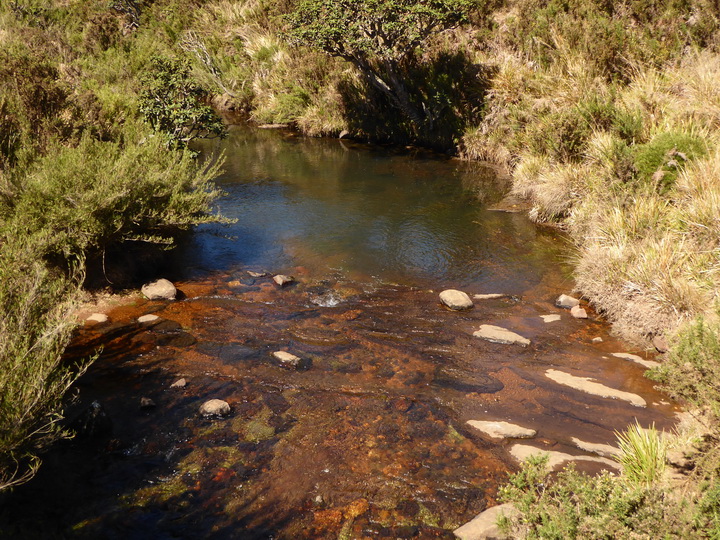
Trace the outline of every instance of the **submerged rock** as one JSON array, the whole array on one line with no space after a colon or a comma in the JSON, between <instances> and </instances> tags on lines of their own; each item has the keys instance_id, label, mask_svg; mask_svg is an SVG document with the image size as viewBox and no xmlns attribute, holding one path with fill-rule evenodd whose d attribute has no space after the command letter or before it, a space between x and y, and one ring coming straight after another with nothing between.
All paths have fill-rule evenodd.
<instances>
[{"instance_id":1,"label":"submerged rock","mask_svg":"<svg viewBox=\"0 0 720 540\"><path fill-rule=\"evenodd\" d=\"M200 408L199 411L202 416L224 416L230 413L230 405L226 401L218 399L212 399L203 403Z\"/></svg>"},{"instance_id":2,"label":"submerged rock","mask_svg":"<svg viewBox=\"0 0 720 540\"><path fill-rule=\"evenodd\" d=\"M290 367L300 370L309 368L312 362L308 359L304 359L285 351L277 351L272 353L273 357L279 361L283 366Z\"/></svg>"},{"instance_id":3,"label":"submerged rock","mask_svg":"<svg viewBox=\"0 0 720 540\"><path fill-rule=\"evenodd\" d=\"M571 314L574 318L581 319L587 319L588 317L586 310L582 308L578 305L571 308Z\"/></svg>"},{"instance_id":4,"label":"submerged rock","mask_svg":"<svg viewBox=\"0 0 720 540\"><path fill-rule=\"evenodd\" d=\"M571 375L567 373L552 369L546 370L546 376L555 382L587 393L601 397L619 399L626 401L635 406L642 407L646 407L646 401L641 397L635 394L614 389L593 381L587 377L579 377Z\"/></svg>"},{"instance_id":5,"label":"submerged rock","mask_svg":"<svg viewBox=\"0 0 720 540\"><path fill-rule=\"evenodd\" d=\"M255 278L260 278L265 277L268 275L267 272L263 272L247 271L247 273L250 277Z\"/></svg>"},{"instance_id":6,"label":"submerged rock","mask_svg":"<svg viewBox=\"0 0 720 540\"><path fill-rule=\"evenodd\" d=\"M278 274L280 275L275 275L273 278L274 282L281 287L284 287L294 282L295 281L293 277L291 276L284 275Z\"/></svg>"},{"instance_id":7,"label":"submerged rock","mask_svg":"<svg viewBox=\"0 0 720 540\"><path fill-rule=\"evenodd\" d=\"M614 357L632 361L650 369L660 366L659 362L644 359L640 356L628 353L610 353Z\"/></svg>"},{"instance_id":8,"label":"submerged rock","mask_svg":"<svg viewBox=\"0 0 720 540\"><path fill-rule=\"evenodd\" d=\"M170 300L175 300L177 293L177 289L168 279L160 279L156 281L145 285L140 289L143 295L150 300L157 300L161 299Z\"/></svg>"},{"instance_id":9,"label":"submerged rock","mask_svg":"<svg viewBox=\"0 0 720 540\"><path fill-rule=\"evenodd\" d=\"M156 403L150 398L145 397L141 397L140 402L140 408L143 409L150 409L156 407Z\"/></svg>"},{"instance_id":10,"label":"submerged rock","mask_svg":"<svg viewBox=\"0 0 720 540\"><path fill-rule=\"evenodd\" d=\"M502 533L497 524L499 518L503 516L510 518L514 517L518 515L518 511L512 503L507 503L489 508L479 514L469 522L458 528L453 531L454 535L461 540L485 540L489 539L502 540L510 538Z\"/></svg>"},{"instance_id":11,"label":"submerged rock","mask_svg":"<svg viewBox=\"0 0 720 540\"><path fill-rule=\"evenodd\" d=\"M504 298L508 296L507 294L499 293L489 293L487 294L475 294L473 298L477 300L487 300Z\"/></svg>"},{"instance_id":12,"label":"submerged rock","mask_svg":"<svg viewBox=\"0 0 720 540\"><path fill-rule=\"evenodd\" d=\"M504 344L518 344L522 346L526 346L530 344L530 340L516 333L501 327L490 325L481 325L477 331L472 335L492 342Z\"/></svg>"},{"instance_id":13,"label":"submerged rock","mask_svg":"<svg viewBox=\"0 0 720 540\"><path fill-rule=\"evenodd\" d=\"M70 430L75 432L78 437L87 437L92 438L109 436L112 432L112 421L106 413L101 404L97 401L93 401L89 407L88 407L72 420L69 426Z\"/></svg>"},{"instance_id":14,"label":"submerged rock","mask_svg":"<svg viewBox=\"0 0 720 540\"><path fill-rule=\"evenodd\" d=\"M465 292L453 289L449 289L441 292L439 295L441 301L444 305L453 310L463 310L472 308L474 305L471 299Z\"/></svg>"},{"instance_id":15,"label":"submerged rock","mask_svg":"<svg viewBox=\"0 0 720 540\"><path fill-rule=\"evenodd\" d=\"M466 422L471 426L481 431L494 438L529 438L533 437L537 434L536 430L531 429L507 422L503 421L486 421L470 420Z\"/></svg>"},{"instance_id":16,"label":"submerged rock","mask_svg":"<svg viewBox=\"0 0 720 540\"><path fill-rule=\"evenodd\" d=\"M563 308L570 309L574 307L579 305L579 300L573 297L563 294L558 297L555 303L556 306Z\"/></svg>"}]
</instances>

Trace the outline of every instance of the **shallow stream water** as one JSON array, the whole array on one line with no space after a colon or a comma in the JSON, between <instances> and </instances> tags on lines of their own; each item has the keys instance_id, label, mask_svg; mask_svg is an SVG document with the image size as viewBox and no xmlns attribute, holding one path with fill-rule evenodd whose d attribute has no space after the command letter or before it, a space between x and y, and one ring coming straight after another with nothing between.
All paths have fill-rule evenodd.
<instances>
[{"instance_id":1,"label":"shallow stream water","mask_svg":"<svg viewBox=\"0 0 720 540\"><path fill-rule=\"evenodd\" d=\"M97 400L107 417L85 436L64 442L48 454L37 478L8 497L0 511L0 530L16 538L453 538L452 530L495 502L498 487L517 466L509 451L516 442L583 456L572 440L613 444L615 431L634 421L669 428L676 407L653 389L639 365L610 355L614 352L632 352L591 309L589 320L578 320L553 304L558 295L573 290L566 263L568 246L558 233L533 226L523 214L490 210L505 188L493 169L407 149L377 149L338 140L310 140L285 132L236 128L226 141L205 144L205 155L226 154L225 173L217 180L226 192L218 208L236 224L201 226L174 252L174 278L182 295L178 302L148 301L136 296L108 311L111 323L81 328L68 354L72 358L102 347L101 355L76 386L78 399L68 410L72 418ZM644 408L562 387L546 377L547 369L556 369L642 396L649 405ZM537 430L537 436L526 441L493 439L468 425L467 420L504 420ZM504 298L476 301L473 310L457 312L442 307L437 294L448 287L475 293L504 293ZM528 347L491 343L472 336L482 323L504 326L532 340ZM211 397L227 400L232 412L219 420L199 417L198 407ZM271 356L282 349L303 358L303 369L288 369ZM297 283L281 289L271 279L277 273L293 275ZM149 312L162 317L156 323L140 325L136 318ZM546 324L540 315L560 314L560 320ZM140 407L141 397L153 400L155 407ZM179 378L187 379L185 387L170 387ZM270 273L252 278L246 271Z\"/></svg>"}]
</instances>

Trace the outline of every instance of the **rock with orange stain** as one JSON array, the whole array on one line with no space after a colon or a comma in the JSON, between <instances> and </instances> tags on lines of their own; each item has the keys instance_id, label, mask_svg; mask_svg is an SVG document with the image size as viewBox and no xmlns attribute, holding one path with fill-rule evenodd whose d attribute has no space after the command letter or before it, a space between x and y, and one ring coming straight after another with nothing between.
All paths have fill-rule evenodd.
<instances>
[{"instance_id":1,"label":"rock with orange stain","mask_svg":"<svg viewBox=\"0 0 720 540\"><path fill-rule=\"evenodd\" d=\"M221 467L212 478L212 481L217 482L226 481L237 475L236 472L232 470L225 467Z\"/></svg>"},{"instance_id":2,"label":"rock with orange stain","mask_svg":"<svg viewBox=\"0 0 720 540\"><path fill-rule=\"evenodd\" d=\"M361 498L356 500L346 506L344 513L347 519L353 519L363 514L369 509L369 504L366 498Z\"/></svg>"},{"instance_id":3,"label":"rock with orange stain","mask_svg":"<svg viewBox=\"0 0 720 540\"><path fill-rule=\"evenodd\" d=\"M325 510L321 510L313 511L313 525L318 529L325 530L334 529L340 526L343 520L343 514L341 510L337 509L329 509Z\"/></svg>"}]
</instances>

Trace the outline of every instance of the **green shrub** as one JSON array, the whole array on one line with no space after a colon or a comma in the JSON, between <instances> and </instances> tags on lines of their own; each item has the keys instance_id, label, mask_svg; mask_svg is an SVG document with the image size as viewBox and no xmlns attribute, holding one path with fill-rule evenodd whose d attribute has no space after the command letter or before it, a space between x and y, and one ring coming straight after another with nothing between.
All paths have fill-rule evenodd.
<instances>
[{"instance_id":1,"label":"green shrub","mask_svg":"<svg viewBox=\"0 0 720 540\"><path fill-rule=\"evenodd\" d=\"M39 257L37 251L21 237L6 237L0 237L0 490L27 480L39 466L38 452L57 439L67 435L57 423L62 419L62 403L65 392L83 370L84 364L61 363L61 356L70 338L73 326L68 318L80 279L68 279L49 270Z\"/></svg>"},{"instance_id":2,"label":"green shrub","mask_svg":"<svg viewBox=\"0 0 720 540\"><path fill-rule=\"evenodd\" d=\"M545 114L537 121L527 126L523 137L529 149L534 153L547 156L561 162L581 161L589 138L593 131L588 121L578 109L563 109Z\"/></svg>"},{"instance_id":3,"label":"green shrub","mask_svg":"<svg viewBox=\"0 0 720 540\"><path fill-rule=\"evenodd\" d=\"M684 400L694 407L708 411L715 427L720 426L720 323L714 322L710 323L701 316L690 323L680 332L665 361L657 368L648 373L649 378L661 382L663 389L676 399Z\"/></svg>"},{"instance_id":4,"label":"green shrub","mask_svg":"<svg viewBox=\"0 0 720 540\"><path fill-rule=\"evenodd\" d=\"M648 142L634 147L634 163L639 182L644 185L651 185L660 193L665 193L673 187L680 172L688 162L703 156L707 153L707 145L701 138L679 132L665 132L654 137Z\"/></svg>"},{"instance_id":5,"label":"green shrub","mask_svg":"<svg viewBox=\"0 0 720 540\"><path fill-rule=\"evenodd\" d=\"M162 138L150 135L140 142L129 133L126 143L97 141L86 135L75 148L56 146L48 156L41 158L15 181L16 189L11 211L1 228L7 233L30 237L41 254L46 257L80 258L90 251L99 250L110 244L127 240L139 240L168 243L175 231L218 218L208 215L210 203L219 192L208 182L217 175L217 166L200 166L189 150L169 152Z\"/></svg>"}]
</instances>

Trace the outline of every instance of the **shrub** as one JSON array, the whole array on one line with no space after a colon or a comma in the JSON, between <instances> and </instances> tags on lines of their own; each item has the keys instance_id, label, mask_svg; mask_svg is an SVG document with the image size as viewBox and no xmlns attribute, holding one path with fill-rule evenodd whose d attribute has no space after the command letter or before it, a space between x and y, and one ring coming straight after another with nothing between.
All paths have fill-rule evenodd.
<instances>
[{"instance_id":1,"label":"shrub","mask_svg":"<svg viewBox=\"0 0 720 540\"><path fill-rule=\"evenodd\" d=\"M701 138L678 132L665 132L654 137L647 143L636 146L634 150L635 156L635 165L638 175L638 180L645 185L651 185L660 193L665 193L673 187L680 171L684 169L685 165L689 162L703 156L707 153L707 145Z\"/></svg>"},{"instance_id":2,"label":"shrub","mask_svg":"<svg viewBox=\"0 0 720 540\"><path fill-rule=\"evenodd\" d=\"M40 259L34 247L19 238L5 236L0 238L0 490L29 479L39 465L38 451L67 434L59 425L62 415L63 395L83 370L85 363L63 364L61 356L70 338L73 325L68 318L80 279L69 279L51 272Z\"/></svg>"}]
</instances>

